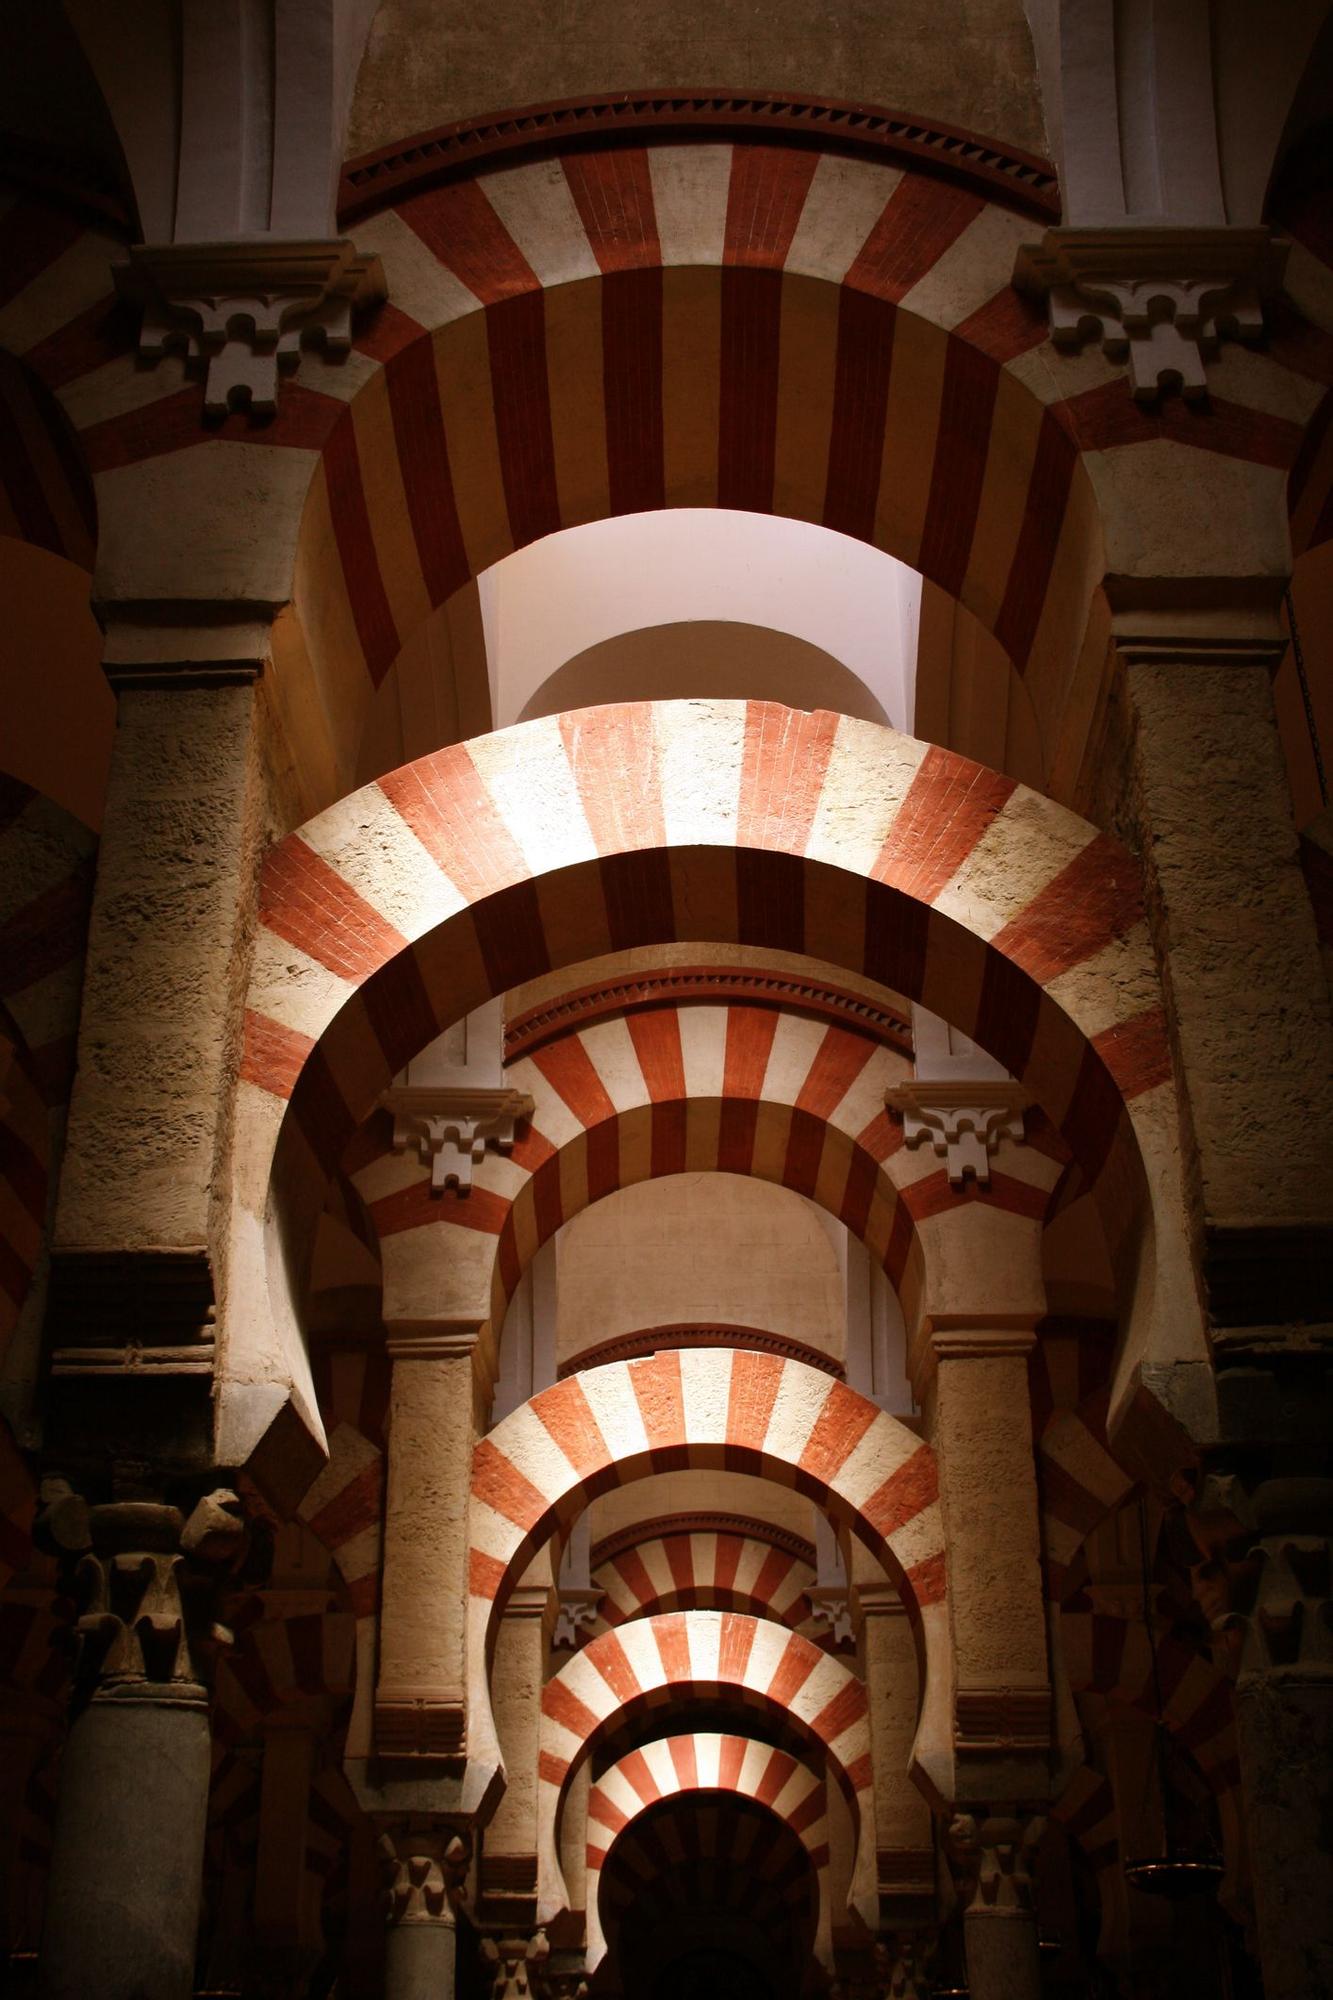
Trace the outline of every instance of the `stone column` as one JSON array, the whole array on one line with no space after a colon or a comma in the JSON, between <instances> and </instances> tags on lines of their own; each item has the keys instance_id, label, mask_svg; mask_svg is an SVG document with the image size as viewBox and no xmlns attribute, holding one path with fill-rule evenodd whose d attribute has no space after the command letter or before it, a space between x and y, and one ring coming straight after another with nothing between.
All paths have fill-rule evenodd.
<instances>
[{"instance_id":1,"label":"stone column","mask_svg":"<svg viewBox=\"0 0 1333 2000\"><path fill-rule=\"evenodd\" d=\"M537 1918L538 1872L537 1810L540 1709L547 1657L547 1635L553 1595L549 1583L533 1584L532 1573L507 1601L497 1636L491 1682L493 1711L506 1769L506 1788L484 1837L480 1867L480 1912L483 1922L504 1937L531 1932ZM542 1550L532 1568L550 1573L550 1550Z\"/></svg>"},{"instance_id":2,"label":"stone column","mask_svg":"<svg viewBox=\"0 0 1333 2000\"><path fill-rule=\"evenodd\" d=\"M425 1321L390 1325L386 1344L393 1364L388 1423L388 1454L378 1680L375 1699L376 1747L383 1757L463 1760L466 1750L465 1622L467 1599L467 1508L474 1429L473 1355L478 1332L477 1322Z\"/></svg>"},{"instance_id":3,"label":"stone column","mask_svg":"<svg viewBox=\"0 0 1333 2000\"><path fill-rule=\"evenodd\" d=\"M919 1705L919 1670L912 1628L900 1592L881 1574L877 1580L859 1580L872 1559L857 1544L853 1549L857 1599L861 1613L864 1675L869 1710L875 1826L863 1829L862 1839L874 1837L879 1929L894 1936L893 1962L914 1960L918 1933L936 1926L935 1865L930 1808L909 1773Z\"/></svg>"},{"instance_id":4,"label":"stone column","mask_svg":"<svg viewBox=\"0 0 1333 2000\"><path fill-rule=\"evenodd\" d=\"M81 1602L76 1707L62 1757L58 1806L40 1962L40 1992L49 2000L188 2000L193 1986L210 1768L209 1705L193 1643L208 1620L206 1570L235 1558L244 1533L235 1496L221 1491L200 1502L187 1521L173 1506L127 1499L89 1508L61 1482L46 1483L43 1529L67 1555L76 1555L75 1583Z\"/></svg>"},{"instance_id":5,"label":"stone column","mask_svg":"<svg viewBox=\"0 0 1333 2000\"><path fill-rule=\"evenodd\" d=\"M1257 1325L1273 1331L1327 1318L1327 1271L1333 1247L1333 1031L1313 912L1301 869L1270 684L1287 642L1279 624L1281 577L1266 573L1272 558L1256 549L1262 517L1255 506L1253 574L1235 578L1118 578L1107 582L1114 613L1117 684L1111 727L1124 737L1124 756L1102 760L1126 771L1124 794L1102 807L1119 820L1143 857L1148 916L1161 969L1180 1090L1185 1180L1211 1321L1230 1336ZM1131 532L1140 550L1153 529L1140 523Z\"/></svg>"},{"instance_id":6,"label":"stone column","mask_svg":"<svg viewBox=\"0 0 1333 2000\"><path fill-rule=\"evenodd\" d=\"M1044 1819L1027 1814L956 1815L949 1828L949 1852L963 1909L968 1984L971 2000L1040 2000L1041 1986L1037 1923L1029 1861L1045 1827Z\"/></svg>"},{"instance_id":7,"label":"stone column","mask_svg":"<svg viewBox=\"0 0 1333 2000\"><path fill-rule=\"evenodd\" d=\"M961 1800L1032 1804L1047 1797L1052 1728L1046 1616L1040 1565L1039 1513L1026 1362L1035 1337L1025 1326L935 1325L930 1333L935 1375L930 1394L949 1564L949 1604L955 1668L954 1723L957 1795Z\"/></svg>"},{"instance_id":8,"label":"stone column","mask_svg":"<svg viewBox=\"0 0 1333 2000\"><path fill-rule=\"evenodd\" d=\"M1333 1479L1287 1478L1261 1483L1249 1503L1258 1535L1259 1569L1253 1604L1241 1623L1243 1641L1236 1690L1236 1720L1266 2000L1300 2000L1333 1992L1333 1940L1328 1916L1333 1907L1333 1859L1327 1835L1333 1767L1333 1605L1330 1578L1330 1524L1333 1520Z\"/></svg>"},{"instance_id":9,"label":"stone column","mask_svg":"<svg viewBox=\"0 0 1333 2000\"><path fill-rule=\"evenodd\" d=\"M381 1833L379 1847L387 1888L387 1934L384 2000L454 2000L458 1928L455 1907L470 1856L466 1840L447 1823L397 1823Z\"/></svg>"}]
</instances>

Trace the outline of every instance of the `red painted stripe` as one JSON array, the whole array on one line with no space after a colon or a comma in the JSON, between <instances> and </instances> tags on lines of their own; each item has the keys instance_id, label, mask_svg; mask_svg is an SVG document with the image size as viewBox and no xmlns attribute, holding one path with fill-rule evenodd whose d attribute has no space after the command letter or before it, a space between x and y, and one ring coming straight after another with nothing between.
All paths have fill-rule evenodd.
<instances>
[{"instance_id":1,"label":"red painted stripe","mask_svg":"<svg viewBox=\"0 0 1333 2000\"><path fill-rule=\"evenodd\" d=\"M726 1430L728 1453L759 1453L762 1449L779 1389L785 1364L780 1357L736 1349L732 1352Z\"/></svg>"},{"instance_id":2,"label":"red painted stripe","mask_svg":"<svg viewBox=\"0 0 1333 2000\"><path fill-rule=\"evenodd\" d=\"M734 852L737 906L737 942L799 953L805 949L804 925L806 878L799 856L741 847Z\"/></svg>"},{"instance_id":3,"label":"red painted stripe","mask_svg":"<svg viewBox=\"0 0 1333 2000\"><path fill-rule=\"evenodd\" d=\"M626 1368L650 1449L654 1456L668 1451L683 1452L686 1437L679 1355L672 1350L664 1353L629 1362Z\"/></svg>"},{"instance_id":4,"label":"red painted stripe","mask_svg":"<svg viewBox=\"0 0 1333 2000\"><path fill-rule=\"evenodd\" d=\"M694 1679L688 1640L688 1627L684 1613L668 1613L651 1620L653 1636L663 1669L664 1680L667 1685L674 1686L691 1683Z\"/></svg>"},{"instance_id":5,"label":"red painted stripe","mask_svg":"<svg viewBox=\"0 0 1333 2000\"><path fill-rule=\"evenodd\" d=\"M772 1807L792 1775L798 1769L797 1760L785 1752L774 1748L752 1794L758 1801Z\"/></svg>"},{"instance_id":6,"label":"red painted stripe","mask_svg":"<svg viewBox=\"0 0 1333 2000\"><path fill-rule=\"evenodd\" d=\"M423 1170L422 1178L377 1199L367 1206L379 1238L442 1223L484 1234L499 1235L510 1215L512 1204L510 1197L476 1183L465 1198L450 1193L440 1197L432 1195L429 1178Z\"/></svg>"},{"instance_id":7,"label":"red painted stripe","mask_svg":"<svg viewBox=\"0 0 1333 2000\"><path fill-rule=\"evenodd\" d=\"M886 1539L938 1499L938 1470L933 1452L923 1444L875 1490L860 1510L867 1521Z\"/></svg>"},{"instance_id":8,"label":"red painted stripe","mask_svg":"<svg viewBox=\"0 0 1333 2000\"><path fill-rule=\"evenodd\" d=\"M474 1447L471 1489L472 1496L518 1528L529 1532L548 1510L548 1503L543 1492L531 1482L489 1438L482 1438Z\"/></svg>"},{"instance_id":9,"label":"red painted stripe","mask_svg":"<svg viewBox=\"0 0 1333 2000\"><path fill-rule=\"evenodd\" d=\"M921 902L932 902L967 859L1016 789L1015 781L932 744L927 750L871 870L873 880L889 884Z\"/></svg>"},{"instance_id":10,"label":"red painted stripe","mask_svg":"<svg viewBox=\"0 0 1333 2000\"><path fill-rule=\"evenodd\" d=\"M821 1168L825 1145L829 1132L826 1122L805 1111L792 1110L782 1176L783 1186L812 1199Z\"/></svg>"},{"instance_id":11,"label":"red painted stripe","mask_svg":"<svg viewBox=\"0 0 1333 2000\"><path fill-rule=\"evenodd\" d=\"M771 1549L765 1557L753 1585L753 1595L756 1600L767 1605L771 1605L780 1589L790 1575L793 1567L793 1559L776 1549Z\"/></svg>"},{"instance_id":12,"label":"red painted stripe","mask_svg":"<svg viewBox=\"0 0 1333 2000\"><path fill-rule=\"evenodd\" d=\"M1123 1098L1127 1100L1170 1080L1172 1065L1164 1008L1158 1007L1103 1030L1092 1039L1092 1047L1105 1065Z\"/></svg>"},{"instance_id":13,"label":"red painted stripe","mask_svg":"<svg viewBox=\"0 0 1333 2000\"><path fill-rule=\"evenodd\" d=\"M784 266L818 162L817 153L793 148L737 144L733 148L723 246L723 264L772 271Z\"/></svg>"},{"instance_id":14,"label":"red painted stripe","mask_svg":"<svg viewBox=\"0 0 1333 2000\"><path fill-rule=\"evenodd\" d=\"M662 1794L641 1750L635 1749L623 1758L617 1767L643 1803L650 1804L656 1801Z\"/></svg>"},{"instance_id":15,"label":"red painted stripe","mask_svg":"<svg viewBox=\"0 0 1333 2000\"><path fill-rule=\"evenodd\" d=\"M1133 399L1127 379L1119 375L1052 406L1052 412L1081 451L1103 450L1163 439L1286 471L1299 454L1304 428L1301 423L1212 396L1202 405L1175 396L1163 399L1160 407L1149 408Z\"/></svg>"},{"instance_id":16,"label":"red painted stripe","mask_svg":"<svg viewBox=\"0 0 1333 2000\"><path fill-rule=\"evenodd\" d=\"M1044 342L1049 332L1047 309L1044 303L1009 285L955 326L952 333L1002 366Z\"/></svg>"},{"instance_id":17,"label":"red painted stripe","mask_svg":"<svg viewBox=\"0 0 1333 2000\"><path fill-rule=\"evenodd\" d=\"M745 1545L741 1538L732 1534L718 1533L715 1537L715 1546L712 1581L719 1590L730 1592L734 1588L740 1559Z\"/></svg>"},{"instance_id":18,"label":"red painted stripe","mask_svg":"<svg viewBox=\"0 0 1333 2000\"><path fill-rule=\"evenodd\" d=\"M242 1056L240 1066L240 1077L283 1099L290 1097L306 1060L314 1046L313 1039L248 1008L244 1016Z\"/></svg>"},{"instance_id":19,"label":"red painted stripe","mask_svg":"<svg viewBox=\"0 0 1333 2000\"><path fill-rule=\"evenodd\" d=\"M349 412L345 420L334 428L324 448L323 460L328 506L353 619L372 682L378 688L400 650L400 640L379 567L362 480L355 429Z\"/></svg>"},{"instance_id":20,"label":"red painted stripe","mask_svg":"<svg viewBox=\"0 0 1333 2000\"><path fill-rule=\"evenodd\" d=\"M833 530L873 543L882 466L896 322L896 306L844 286L839 297L833 411L822 523Z\"/></svg>"},{"instance_id":21,"label":"red painted stripe","mask_svg":"<svg viewBox=\"0 0 1333 2000\"><path fill-rule=\"evenodd\" d=\"M539 1781L561 1787L570 1767L568 1760L561 1759L542 1749L538 1758Z\"/></svg>"},{"instance_id":22,"label":"red painted stripe","mask_svg":"<svg viewBox=\"0 0 1333 2000\"><path fill-rule=\"evenodd\" d=\"M721 312L718 467L718 506L767 514L772 508L775 464L782 288L781 271L724 266L721 275Z\"/></svg>"},{"instance_id":23,"label":"red painted stripe","mask_svg":"<svg viewBox=\"0 0 1333 2000\"><path fill-rule=\"evenodd\" d=\"M616 1116L615 1108L580 1037L572 1036L546 1046L530 1058L546 1080L585 1127L589 1128Z\"/></svg>"},{"instance_id":24,"label":"red painted stripe","mask_svg":"<svg viewBox=\"0 0 1333 2000\"><path fill-rule=\"evenodd\" d=\"M721 1616L720 1626L718 1665L719 1682L724 1685L745 1686L758 1622L745 1615L727 1612Z\"/></svg>"},{"instance_id":25,"label":"red painted stripe","mask_svg":"<svg viewBox=\"0 0 1333 2000\"><path fill-rule=\"evenodd\" d=\"M529 878L529 869L465 746L456 746L415 761L379 779L380 789L459 891L471 904Z\"/></svg>"},{"instance_id":26,"label":"red painted stripe","mask_svg":"<svg viewBox=\"0 0 1333 2000\"><path fill-rule=\"evenodd\" d=\"M519 548L561 527L552 427L543 293L536 291L488 308L487 331L493 401L500 466L514 548Z\"/></svg>"},{"instance_id":27,"label":"red painted stripe","mask_svg":"<svg viewBox=\"0 0 1333 2000\"><path fill-rule=\"evenodd\" d=\"M401 474L420 565L432 605L438 605L469 579L471 571L456 504L439 395L434 342L423 337L404 349L386 368L386 382Z\"/></svg>"},{"instance_id":28,"label":"red painted stripe","mask_svg":"<svg viewBox=\"0 0 1333 2000\"><path fill-rule=\"evenodd\" d=\"M929 906L891 888L871 882L867 889L863 968L867 976L913 1000L920 997L924 980L930 913Z\"/></svg>"},{"instance_id":29,"label":"red painted stripe","mask_svg":"<svg viewBox=\"0 0 1333 2000\"><path fill-rule=\"evenodd\" d=\"M8 1125L0 1123L0 1173L9 1184L20 1204L40 1228L44 1223L48 1181L45 1164L39 1159L18 1132Z\"/></svg>"},{"instance_id":30,"label":"red painted stripe","mask_svg":"<svg viewBox=\"0 0 1333 2000\"><path fill-rule=\"evenodd\" d=\"M1015 917L993 936L991 944L1043 986L1125 933L1142 917L1139 870L1130 853L1110 836L1100 833Z\"/></svg>"},{"instance_id":31,"label":"red painted stripe","mask_svg":"<svg viewBox=\"0 0 1333 2000\"><path fill-rule=\"evenodd\" d=\"M746 705L736 844L795 856L803 853L815 819L838 726L839 716L827 711L795 712L770 702L751 700Z\"/></svg>"},{"instance_id":32,"label":"red painted stripe","mask_svg":"<svg viewBox=\"0 0 1333 2000\"><path fill-rule=\"evenodd\" d=\"M485 305L490 305L541 290L538 278L476 181L464 180L417 195L399 206L398 213L444 265Z\"/></svg>"},{"instance_id":33,"label":"red painted stripe","mask_svg":"<svg viewBox=\"0 0 1333 2000\"><path fill-rule=\"evenodd\" d=\"M74 215L33 200L19 198L0 217L0 305L10 302L85 233L84 226Z\"/></svg>"},{"instance_id":34,"label":"red painted stripe","mask_svg":"<svg viewBox=\"0 0 1333 2000\"><path fill-rule=\"evenodd\" d=\"M0 996L8 998L82 958L91 892L91 863L79 864L67 878L44 890L9 917L0 930Z\"/></svg>"},{"instance_id":35,"label":"red painted stripe","mask_svg":"<svg viewBox=\"0 0 1333 2000\"><path fill-rule=\"evenodd\" d=\"M259 903L260 919L267 928L345 979L360 983L406 946L407 940L296 834L290 836L273 850L262 872Z\"/></svg>"},{"instance_id":36,"label":"red painted stripe","mask_svg":"<svg viewBox=\"0 0 1333 2000\"><path fill-rule=\"evenodd\" d=\"M364 1012L391 1073L396 1073L405 1063L436 1038L442 1026L414 952L410 949L386 966L366 986L363 997Z\"/></svg>"},{"instance_id":37,"label":"red painted stripe","mask_svg":"<svg viewBox=\"0 0 1333 2000\"><path fill-rule=\"evenodd\" d=\"M989 357L957 338L948 339L930 491L917 567L951 595L958 596L966 579L991 439L999 371Z\"/></svg>"},{"instance_id":38,"label":"red painted stripe","mask_svg":"<svg viewBox=\"0 0 1333 2000\"><path fill-rule=\"evenodd\" d=\"M986 205L980 197L909 172L902 177L842 282L850 287L897 303L932 268L936 261Z\"/></svg>"},{"instance_id":39,"label":"red painted stripe","mask_svg":"<svg viewBox=\"0 0 1333 2000\"><path fill-rule=\"evenodd\" d=\"M135 341L134 315L114 294L103 297L24 351L23 364L41 379L44 385L53 392L134 349Z\"/></svg>"},{"instance_id":40,"label":"red painted stripe","mask_svg":"<svg viewBox=\"0 0 1333 2000\"><path fill-rule=\"evenodd\" d=\"M940 1551L905 1572L906 1582L918 1605L923 1606L944 1601L947 1594L947 1581L946 1560L944 1552Z\"/></svg>"},{"instance_id":41,"label":"red painted stripe","mask_svg":"<svg viewBox=\"0 0 1333 2000\"><path fill-rule=\"evenodd\" d=\"M865 1686L860 1682L852 1679L817 1713L810 1726L825 1741L834 1742L848 1729L865 1719L867 1709Z\"/></svg>"},{"instance_id":42,"label":"red painted stripe","mask_svg":"<svg viewBox=\"0 0 1333 2000\"><path fill-rule=\"evenodd\" d=\"M585 1741L596 1730L600 1718L571 1692L565 1683L557 1678L547 1682L542 1694L542 1710L545 1715L568 1730L580 1741ZM562 1781L567 1764L559 1767L560 1777L555 1782Z\"/></svg>"},{"instance_id":43,"label":"red painted stripe","mask_svg":"<svg viewBox=\"0 0 1333 2000\"><path fill-rule=\"evenodd\" d=\"M900 1189L898 1199L918 1225L941 1214L950 1213L970 1202L978 1202L1001 1211L1044 1220L1050 1198L1047 1190L992 1171L988 1187L982 1187L970 1178L958 1187L951 1185L946 1168L942 1168Z\"/></svg>"},{"instance_id":44,"label":"red painted stripe","mask_svg":"<svg viewBox=\"0 0 1333 2000\"><path fill-rule=\"evenodd\" d=\"M194 382L139 409L94 423L79 433L79 443L90 475L108 471L180 450L221 442L255 443L258 434L266 446L321 451L330 435L347 418L347 406L340 400L292 381L284 384L276 416L258 428L246 412L234 412L222 420L204 423L202 383Z\"/></svg>"},{"instance_id":45,"label":"red painted stripe","mask_svg":"<svg viewBox=\"0 0 1333 2000\"><path fill-rule=\"evenodd\" d=\"M609 1465L613 1457L577 1377L572 1376L565 1381L534 1396L529 1407L581 1479L585 1478Z\"/></svg>"},{"instance_id":46,"label":"red painted stripe","mask_svg":"<svg viewBox=\"0 0 1333 2000\"><path fill-rule=\"evenodd\" d=\"M759 1100L779 1018L777 1010L729 1005L727 1013L723 1085L723 1098Z\"/></svg>"},{"instance_id":47,"label":"red painted stripe","mask_svg":"<svg viewBox=\"0 0 1333 2000\"><path fill-rule=\"evenodd\" d=\"M877 1045L866 1037L832 1025L826 1031L796 1098L796 1109L825 1120L829 1118L853 1084L878 1054Z\"/></svg>"},{"instance_id":48,"label":"red painted stripe","mask_svg":"<svg viewBox=\"0 0 1333 2000\"><path fill-rule=\"evenodd\" d=\"M662 285L661 254L647 151L639 147L568 156L562 165L591 246L605 277L602 289L603 376L611 515L655 509L665 504L662 384Z\"/></svg>"},{"instance_id":49,"label":"red painted stripe","mask_svg":"<svg viewBox=\"0 0 1333 2000\"><path fill-rule=\"evenodd\" d=\"M1022 522L994 634L1020 673L1026 668L1044 608L1078 454L1049 408L1043 413Z\"/></svg>"},{"instance_id":50,"label":"red painted stripe","mask_svg":"<svg viewBox=\"0 0 1333 2000\"><path fill-rule=\"evenodd\" d=\"M766 1689L769 1698L782 1707L789 1707L793 1698L808 1679L823 1655L807 1641L795 1634L791 1634Z\"/></svg>"},{"instance_id":51,"label":"red painted stripe","mask_svg":"<svg viewBox=\"0 0 1333 2000\"><path fill-rule=\"evenodd\" d=\"M833 1382L798 1462L801 1471L825 1483L832 1483L879 1414L877 1405L841 1383Z\"/></svg>"},{"instance_id":52,"label":"red painted stripe","mask_svg":"<svg viewBox=\"0 0 1333 2000\"><path fill-rule=\"evenodd\" d=\"M723 1736L720 1747L719 1768L719 1783L724 1790L734 1791L738 1789L740 1776L750 1739L729 1735Z\"/></svg>"},{"instance_id":53,"label":"red painted stripe","mask_svg":"<svg viewBox=\"0 0 1333 2000\"><path fill-rule=\"evenodd\" d=\"M634 1701L644 1690L637 1673L614 1632L601 1635L585 1651L585 1656L614 1695L617 1705Z\"/></svg>"},{"instance_id":54,"label":"red painted stripe","mask_svg":"<svg viewBox=\"0 0 1333 2000\"><path fill-rule=\"evenodd\" d=\"M672 1102L654 1104L651 1109L651 1158L650 1177L657 1178L685 1171L687 1162L690 1106L683 1096Z\"/></svg>"},{"instance_id":55,"label":"red painted stripe","mask_svg":"<svg viewBox=\"0 0 1333 2000\"><path fill-rule=\"evenodd\" d=\"M617 1559L614 1566L633 1594L639 1606L645 1610L656 1599L657 1590L638 1551L632 1549L622 1553Z\"/></svg>"},{"instance_id":56,"label":"red painted stripe","mask_svg":"<svg viewBox=\"0 0 1333 2000\"><path fill-rule=\"evenodd\" d=\"M383 1507L384 1461L377 1453L338 1492L333 1495L313 1514L306 1518L306 1524L314 1535L330 1550L336 1552L355 1537L380 1521Z\"/></svg>"},{"instance_id":57,"label":"red painted stripe","mask_svg":"<svg viewBox=\"0 0 1333 2000\"><path fill-rule=\"evenodd\" d=\"M677 1592L682 1595L692 1592L696 1582L694 1570L692 1545L689 1536L672 1536L665 1539L660 1543Z\"/></svg>"},{"instance_id":58,"label":"red painted stripe","mask_svg":"<svg viewBox=\"0 0 1333 2000\"><path fill-rule=\"evenodd\" d=\"M690 1737L670 1739L669 1752L680 1789L688 1791L699 1789L699 1774L694 1739Z\"/></svg>"},{"instance_id":59,"label":"red painted stripe","mask_svg":"<svg viewBox=\"0 0 1333 2000\"><path fill-rule=\"evenodd\" d=\"M686 1091L679 1013L674 1007L628 1014L624 1018L651 1100L658 1105L685 1099Z\"/></svg>"}]
</instances>

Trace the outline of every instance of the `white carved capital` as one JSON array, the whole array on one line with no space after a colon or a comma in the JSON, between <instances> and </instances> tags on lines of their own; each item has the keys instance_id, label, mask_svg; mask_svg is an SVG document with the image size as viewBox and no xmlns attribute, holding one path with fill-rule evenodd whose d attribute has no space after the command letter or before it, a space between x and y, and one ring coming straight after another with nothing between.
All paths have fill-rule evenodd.
<instances>
[{"instance_id":1,"label":"white carved capital","mask_svg":"<svg viewBox=\"0 0 1333 2000\"><path fill-rule=\"evenodd\" d=\"M1030 1095L1014 1082L966 1078L955 1081L918 1079L894 1085L884 1094L887 1107L902 1119L905 1143L911 1149L928 1140L938 1157L947 1161L950 1184L960 1186L970 1172L980 1185L989 1185L990 1161L1004 1138L1020 1144L1024 1137L1024 1109L1031 1101Z\"/></svg>"},{"instance_id":2,"label":"white carved capital","mask_svg":"<svg viewBox=\"0 0 1333 2000\"><path fill-rule=\"evenodd\" d=\"M474 1164L483 1158L488 1143L504 1154L514 1145L516 1123L530 1116L535 1106L531 1096L512 1089L406 1085L392 1087L381 1100L394 1115L393 1146L397 1152L414 1146L423 1162L431 1166L431 1194L441 1196L452 1183L461 1199L471 1191Z\"/></svg>"},{"instance_id":3,"label":"white carved capital","mask_svg":"<svg viewBox=\"0 0 1333 2000\"><path fill-rule=\"evenodd\" d=\"M1134 399L1147 403L1176 388L1190 401L1207 396L1205 361L1224 337L1253 343L1263 337L1262 300L1279 287L1287 249L1264 228L1132 225L1048 229L1039 243L1020 246L1013 280L1019 289L1048 298L1052 338L1057 347L1076 350L1087 338L1099 339L1107 359L1128 364Z\"/></svg>"},{"instance_id":4,"label":"white carved capital","mask_svg":"<svg viewBox=\"0 0 1333 2000\"><path fill-rule=\"evenodd\" d=\"M113 268L118 292L141 306L140 354L155 360L174 347L207 363L204 408L214 418L247 406L254 414L271 414L276 408L280 377L298 369L302 346L320 342L330 354L350 348L352 311L387 296L379 256L360 253L349 239L291 240L261 238L246 242L131 245L128 262Z\"/></svg>"}]
</instances>

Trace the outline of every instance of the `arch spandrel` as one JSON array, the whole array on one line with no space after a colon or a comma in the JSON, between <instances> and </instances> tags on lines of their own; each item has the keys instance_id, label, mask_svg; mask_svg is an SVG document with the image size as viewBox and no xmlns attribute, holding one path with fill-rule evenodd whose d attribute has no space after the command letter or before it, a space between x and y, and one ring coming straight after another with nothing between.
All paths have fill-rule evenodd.
<instances>
[{"instance_id":1,"label":"arch spandrel","mask_svg":"<svg viewBox=\"0 0 1333 2000\"><path fill-rule=\"evenodd\" d=\"M857 1845L847 1903L872 1927L877 1917L869 1721L865 1686L847 1666L773 1622L740 1614L694 1610L642 1619L590 1642L547 1683L542 1696L538 1806L538 1912L544 1923L568 1906L558 1855L558 1828L566 1787L575 1770L617 1723L641 1711L659 1690L669 1689L679 1713L691 1697L725 1696L775 1716L805 1741L812 1755L824 1760L850 1805Z\"/></svg>"}]
</instances>

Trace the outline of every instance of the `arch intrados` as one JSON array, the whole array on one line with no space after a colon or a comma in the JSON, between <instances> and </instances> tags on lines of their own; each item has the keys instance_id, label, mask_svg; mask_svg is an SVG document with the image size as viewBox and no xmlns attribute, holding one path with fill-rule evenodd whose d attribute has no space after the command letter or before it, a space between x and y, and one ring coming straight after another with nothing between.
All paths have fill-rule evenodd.
<instances>
[{"instance_id":1,"label":"arch intrados","mask_svg":"<svg viewBox=\"0 0 1333 2000\"><path fill-rule=\"evenodd\" d=\"M761 1537L716 1531L663 1533L649 1520L640 1538L622 1547L614 1557L591 1563L592 1584L601 1591L597 1629L613 1629L634 1618L662 1611L689 1608L739 1610L796 1628L810 1611L805 1595L816 1580L813 1566Z\"/></svg>"}]
</instances>

